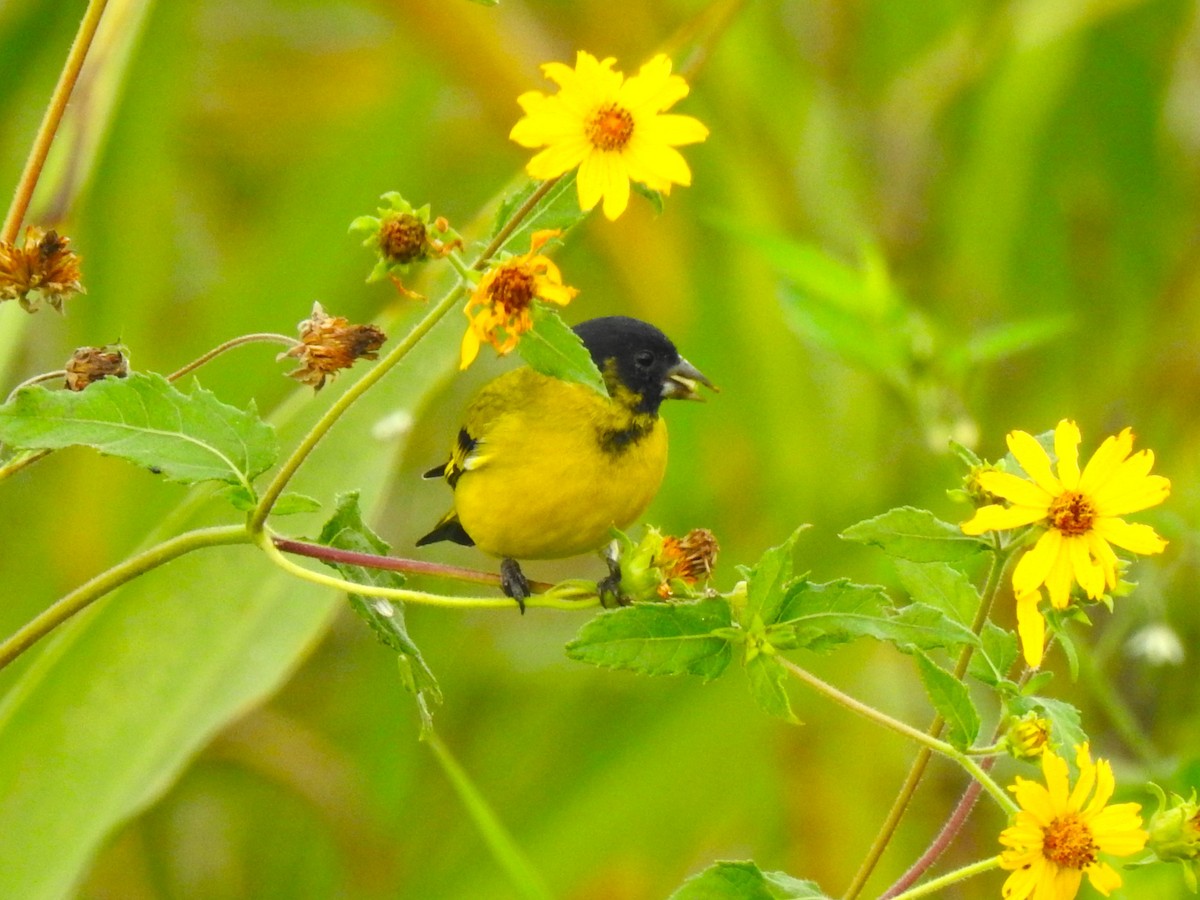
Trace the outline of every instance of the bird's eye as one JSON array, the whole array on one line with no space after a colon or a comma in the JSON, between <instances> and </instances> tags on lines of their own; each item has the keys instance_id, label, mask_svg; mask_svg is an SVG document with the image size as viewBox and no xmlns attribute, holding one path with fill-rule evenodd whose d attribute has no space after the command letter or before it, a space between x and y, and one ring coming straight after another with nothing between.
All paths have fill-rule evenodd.
<instances>
[{"instance_id":1,"label":"bird's eye","mask_svg":"<svg viewBox=\"0 0 1200 900\"><path fill-rule=\"evenodd\" d=\"M635 358L635 362L639 368L647 369L651 367L656 359L654 355L651 351L645 350L638 353Z\"/></svg>"}]
</instances>

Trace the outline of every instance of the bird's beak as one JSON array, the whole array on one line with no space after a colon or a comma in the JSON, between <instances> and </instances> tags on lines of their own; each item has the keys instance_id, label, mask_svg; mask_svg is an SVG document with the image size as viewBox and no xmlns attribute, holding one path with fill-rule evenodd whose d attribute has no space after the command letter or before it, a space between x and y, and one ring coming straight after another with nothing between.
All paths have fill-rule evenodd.
<instances>
[{"instance_id":1,"label":"bird's beak","mask_svg":"<svg viewBox=\"0 0 1200 900\"><path fill-rule=\"evenodd\" d=\"M703 374L686 360L681 358L678 362L667 371L662 390L663 397L669 399L683 399L700 400L704 399L698 390L700 384L714 391L720 391Z\"/></svg>"}]
</instances>

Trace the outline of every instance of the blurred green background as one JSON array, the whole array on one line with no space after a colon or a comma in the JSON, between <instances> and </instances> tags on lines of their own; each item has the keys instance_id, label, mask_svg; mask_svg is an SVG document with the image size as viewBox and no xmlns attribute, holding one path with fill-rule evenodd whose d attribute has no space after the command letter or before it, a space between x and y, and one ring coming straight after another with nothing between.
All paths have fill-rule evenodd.
<instances>
[{"instance_id":1,"label":"blurred green background","mask_svg":"<svg viewBox=\"0 0 1200 900\"><path fill-rule=\"evenodd\" d=\"M967 515L945 497L962 473L945 445L951 435L996 458L1010 428L1044 432L1065 416L1080 422L1086 454L1107 434L1131 424L1175 486L1168 505L1140 516L1172 541L1167 553L1134 566L1140 589L1085 634L1098 675L1073 685L1063 672L1052 691L1080 706L1095 749L1131 784L1153 778L1184 793L1200 772L1194 591L1200 438L1200 7L1182 0L1032 0L1009 2L747 2L702 60L691 95L676 108L711 127L707 143L686 149L695 186L674 191L660 217L638 197L615 224L593 216L556 257L579 294L566 319L624 312L656 322L723 391L709 403L668 408L673 459L648 520L673 533L709 526L721 540L720 587L805 521L800 566L817 577L896 582L884 556L837 539L844 527L897 505L924 505L953 522ZM66 318L0 306L0 367L7 385L60 366L76 346L124 340L138 369L167 372L237 333L291 330L315 301L355 321L389 320L394 341L423 310L386 284L363 284L373 260L345 228L390 189L466 228L518 174L528 154L507 140L520 91L547 88L537 65L586 49L630 72L708 8L695 0L614 6L609 0L505 0L493 9L461 0L229 0L112 3L95 53L104 75L84 82L30 219L65 230L82 256L88 295L70 301ZM56 868L43 894L100 898L504 898L516 896L425 745L389 654L339 599L273 577L250 550L223 550L155 573L64 637L0 675L0 767L29 867ZM534 610L525 615L409 609L409 626L446 693L435 725L556 897L584 900L659 898L716 858L748 858L842 892L876 831L914 753L909 745L800 690L792 692L801 728L768 719L754 707L737 672L709 685L593 670L565 659L562 647L588 615ZM56 598L184 520L228 521L225 510L118 462L73 450L59 453L0 486L0 628L8 634ZM305 472L298 485L330 505L336 492L361 488L379 531L403 555L448 503L444 487L416 477L441 459L470 390L508 365L486 351L468 376L453 375L463 318L453 313ZM14 186L84 3L7 0L0 7L0 185ZM290 418L293 437L357 372L315 397L282 378L272 350L250 348L205 367L199 379L224 400ZM908 658L865 641L833 656L800 660L853 694L923 727L930 712ZM960 772L936 763L866 895L877 896L924 848L964 785ZM1001 815L982 802L945 865L995 853ZM1181 665L1131 652L1130 637L1165 624L1185 647ZM1156 868L1127 875L1126 898L1185 896L1178 874ZM159 761L109 796L99 762L155 754ZM598 576L598 561L530 565L532 577ZM951 896L998 897L1001 877L991 872ZM70 841L45 827L60 807L80 809ZM427 558L490 566L471 550L437 548ZM214 649L228 650L220 681L185 675L214 663ZM126 695L144 731L111 724ZM265 609L272 610L226 641L241 609ZM316 534L319 515L279 522L294 534ZM128 680L84 647L119 652ZM412 428L382 434L372 426L397 412ZM173 610L153 622L130 610Z\"/></svg>"}]
</instances>

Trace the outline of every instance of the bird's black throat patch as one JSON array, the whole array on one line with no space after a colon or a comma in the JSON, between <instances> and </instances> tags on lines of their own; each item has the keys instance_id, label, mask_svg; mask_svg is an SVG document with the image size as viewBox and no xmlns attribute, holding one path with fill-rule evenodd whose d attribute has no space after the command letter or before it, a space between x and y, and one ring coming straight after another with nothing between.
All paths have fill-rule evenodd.
<instances>
[{"instance_id":1,"label":"bird's black throat patch","mask_svg":"<svg viewBox=\"0 0 1200 900\"><path fill-rule=\"evenodd\" d=\"M655 422L653 418L642 421L636 420L626 427L606 430L602 429L598 431L598 443L603 451L611 455L619 455L644 438L653 430Z\"/></svg>"}]
</instances>

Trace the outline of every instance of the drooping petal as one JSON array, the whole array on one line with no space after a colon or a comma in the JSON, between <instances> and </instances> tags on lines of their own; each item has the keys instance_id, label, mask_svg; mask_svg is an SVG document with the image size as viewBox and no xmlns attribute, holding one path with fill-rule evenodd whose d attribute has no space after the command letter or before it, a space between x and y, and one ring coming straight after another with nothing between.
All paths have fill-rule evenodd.
<instances>
[{"instance_id":1,"label":"drooping petal","mask_svg":"<svg viewBox=\"0 0 1200 900\"><path fill-rule=\"evenodd\" d=\"M474 328L469 326L463 337L460 350L461 354L460 370L464 370L468 368L478 355L481 344L479 337L476 334Z\"/></svg>"},{"instance_id":2,"label":"drooping petal","mask_svg":"<svg viewBox=\"0 0 1200 900\"><path fill-rule=\"evenodd\" d=\"M604 184L603 191L604 197L603 208L604 216L611 221L619 217L627 208L630 195L630 183L622 157L615 153L599 154L603 160Z\"/></svg>"},{"instance_id":3,"label":"drooping petal","mask_svg":"<svg viewBox=\"0 0 1200 900\"><path fill-rule=\"evenodd\" d=\"M589 211L595 207L603 194L605 185L605 178L603 154L596 152L590 152L585 157L579 169L577 180L578 196L581 210Z\"/></svg>"},{"instance_id":4,"label":"drooping petal","mask_svg":"<svg viewBox=\"0 0 1200 900\"><path fill-rule=\"evenodd\" d=\"M1122 883L1121 877L1112 866L1104 862L1097 862L1086 869L1090 884L1100 893L1106 897L1110 895L1112 891L1120 887Z\"/></svg>"},{"instance_id":5,"label":"drooping petal","mask_svg":"<svg viewBox=\"0 0 1200 900\"><path fill-rule=\"evenodd\" d=\"M1062 419L1054 431L1054 446L1057 459L1057 470L1059 479L1066 490L1075 490L1079 484L1080 472L1078 462L1078 446L1081 440L1081 436L1078 426L1072 420Z\"/></svg>"},{"instance_id":6,"label":"drooping petal","mask_svg":"<svg viewBox=\"0 0 1200 900\"><path fill-rule=\"evenodd\" d=\"M1119 568L1119 560L1109 544L1094 528L1082 537L1087 539L1089 550L1103 570L1105 582L1109 589L1115 588L1117 584Z\"/></svg>"},{"instance_id":7,"label":"drooping petal","mask_svg":"<svg viewBox=\"0 0 1200 900\"><path fill-rule=\"evenodd\" d=\"M1061 552L1063 538L1060 532L1051 529L1042 535L1034 546L1023 555L1018 562L1014 571L1012 580L1014 591L1018 596L1036 592L1040 586L1044 584Z\"/></svg>"},{"instance_id":8,"label":"drooping petal","mask_svg":"<svg viewBox=\"0 0 1200 900\"><path fill-rule=\"evenodd\" d=\"M1049 886L1044 891L1045 900L1074 900L1078 892L1083 874L1082 870L1065 867L1055 867L1053 878Z\"/></svg>"},{"instance_id":9,"label":"drooping petal","mask_svg":"<svg viewBox=\"0 0 1200 900\"><path fill-rule=\"evenodd\" d=\"M1104 567L1093 558L1086 535L1073 535L1065 538L1065 547L1069 557L1074 578L1091 599L1097 599L1103 594L1106 582Z\"/></svg>"},{"instance_id":10,"label":"drooping petal","mask_svg":"<svg viewBox=\"0 0 1200 900\"><path fill-rule=\"evenodd\" d=\"M1073 567L1069 551L1063 546L1055 559L1050 571L1047 575L1045 584L1053 607L1057 609L1064 609L1070 604L1070 593L1073 580Z\"/></svg>"},{"instance_id":11,"label":"drooping petal","mask_svg":"<svg viewBox=\"0 0 1200 900\"><path fill-rule=\"evenodd\" d=\"M1008 447L1023 469L1035 483L1047 493L1056 497L1063 493L1063 487L1060 481L1052 472L1049 458L1042 446L1030 434L1015 429L1007 435Z\"/></svg>"},{"instance_id":12,"label":"drooping petal","mask_svg":"<svg viewBox=\"0 0 1200 900\"><path fill-rule=\"evenodd\" d=\"M1018 630L1024 658L1030 668L1038 668L1043 658L1045 642L1045 621L1038 607L1040 592L1018 596L1016 602L1016 614Z\"/></svg>"}]
</instances>

